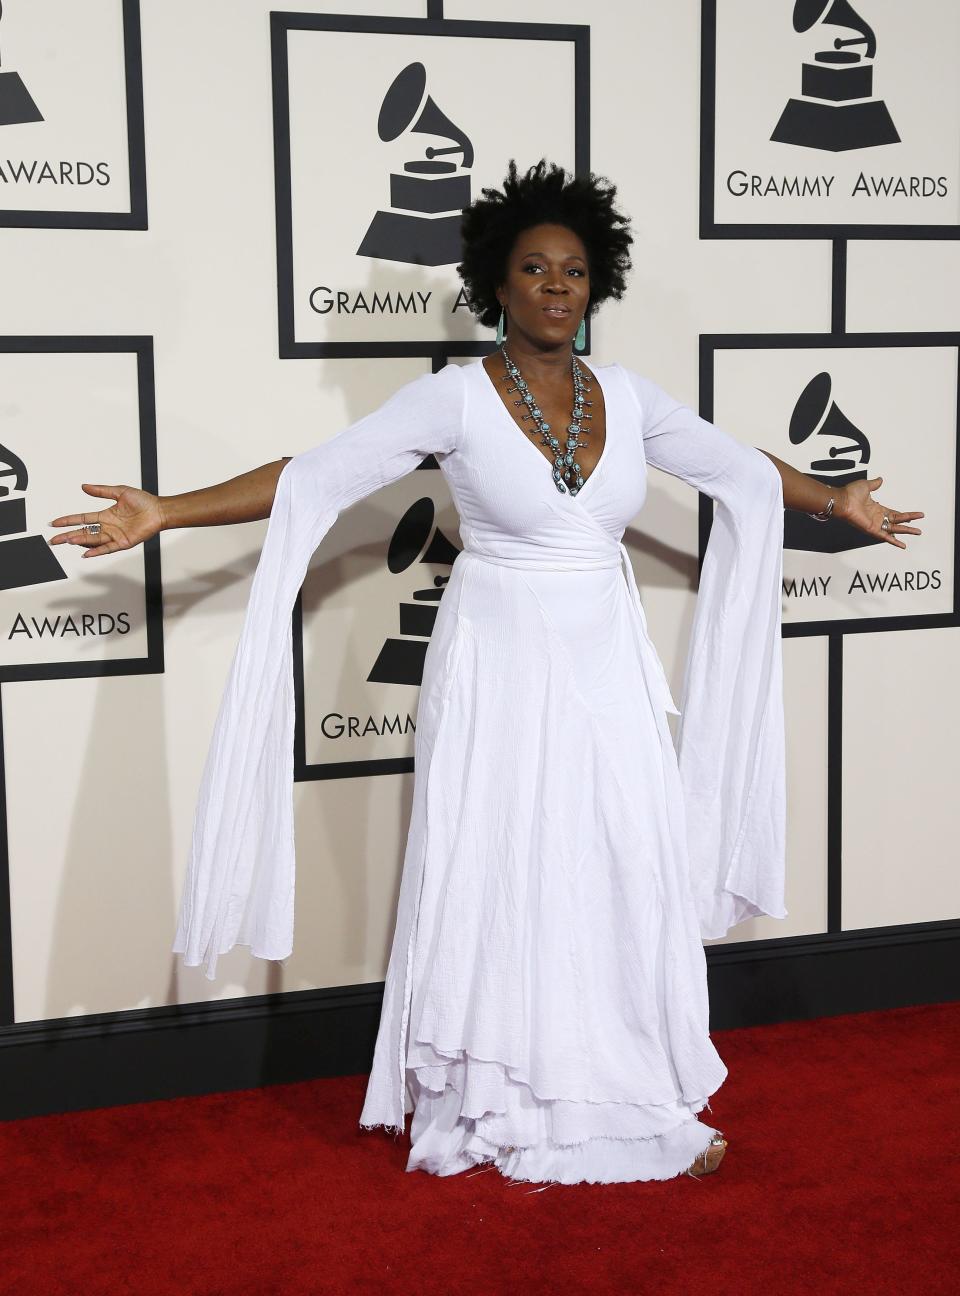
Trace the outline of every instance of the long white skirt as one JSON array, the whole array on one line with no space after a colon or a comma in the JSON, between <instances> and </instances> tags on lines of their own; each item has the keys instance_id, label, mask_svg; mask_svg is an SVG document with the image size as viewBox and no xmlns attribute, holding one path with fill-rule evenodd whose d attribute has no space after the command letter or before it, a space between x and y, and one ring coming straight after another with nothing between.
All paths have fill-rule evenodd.
<instances>
[{"instance_id":1,"label":"long white skirt","mask_svg":"<svg viewBox=\"0 0 960 1296\"><path fill-rule=\"evenodd\" d=\"M689 883L683 804L674 745L649 666L639 648L627 585L619 568L556 571L511 567L466 552L457 558L427 655L418 716L414 803L376 1053L360 1124L398 1128L413 1111L408 1167L446 1176L488 1161L514 1180L562 1183L665 1179L684 1172L716 1131L696 1118L728 1073L709 1038L706 963Z\"/></svg>"}]
</instances>

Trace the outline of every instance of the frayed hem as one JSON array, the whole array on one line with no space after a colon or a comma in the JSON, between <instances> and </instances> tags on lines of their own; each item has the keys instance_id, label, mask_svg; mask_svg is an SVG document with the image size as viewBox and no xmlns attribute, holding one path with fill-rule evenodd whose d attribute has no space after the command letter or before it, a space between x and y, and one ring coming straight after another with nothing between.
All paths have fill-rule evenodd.
<instances>
[{"instance_id":1,"label":"frayed hem","mask_svg":"<svg viewBox=\"0 0 960 1296\"><path fill-rule=\"evenodd\" d=\"M400 1126L384 1122L372 1122L368 1123L361 1121L358 1124L360 1129L365 1130L372 1131L376 1129L383 1129L384 1133L393 1134L395 1139L401 1137L405 1132L405 1126Z\"/></svg>"},{"instance_id":2,"label":"frayed hem","mask_svg":"<svg viewBox=\"0 0 960 1296\"><path fill-rule=\"evenodd\" d=\"M551 1187L574 1187L586 1184L593 1186L599 1186L629 1182L665 1182L690 1174L690 1167L684 1167L668 1174L651 1176L643 1180L611 1180L586 1177L575 1180L569 1180L546 1176L539 1177L518 1175L507 1170L500 1166L494 1158L481 1164L482 1168L467 1173L464 1177L481 1172L485 1169L496 1169L507 1187L526 1186L528 1192L541 1192ZM528 1185L540 1185L532 1188ZM690 1175L695 1179L699 1176Z\"/></svg>"},{"instance_id":3,"label":"frayed hem","mask_svg":"<svg viewBox=\"0 0 960 1296\"><path fill-rule=\"evenodd\" d=\"M541 1191L552 1186L574 1187L586 1184L599 1187L620 1185L638 1182L666 1182L690 1174L690 1167L684 1167L676 1171L664 1175L654 1174L642 1178L606 1179L585 1177L578 1179L565 1180L550 1178L518 1177L502 1170L500 1172L508 1187L526 1184L541 1184L541 1188L532 1189L529 1191ZM690 1176L699 1179L697 1175Z\"/></svg>"}]
</instances>

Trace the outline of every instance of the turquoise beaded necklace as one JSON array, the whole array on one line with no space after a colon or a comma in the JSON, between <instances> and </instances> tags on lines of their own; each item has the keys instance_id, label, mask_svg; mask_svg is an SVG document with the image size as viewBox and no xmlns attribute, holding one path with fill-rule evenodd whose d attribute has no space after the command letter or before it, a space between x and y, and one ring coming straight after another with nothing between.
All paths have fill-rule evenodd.
<instances>
[{"instance_id":1,"label":"turquoise beaded necklace","mask_svg":"<svg viewBox=\"0 0 960 1296\"><path fill-rule=\"evenodd\" d=\"M586 444L579 439L589 434L581 428L582 421L592 418L592 414L584 413L584 406L592 406L592 401L585 399L585 395L593 392L575 355L571 357L574 394L572 421L567 428L566 450L561 452L559 439L552 434L551 425L545 421L538 403L513 361L509 358L505 346L500 346L508 376L515 385L506 389L508 393L519 392L519 398L513 402L515 406L526 404L528 412L522 415L522 420L533 419L534 428L525 430L541 436L541 444L549 447L555 452L552 473L555 486L562 493L568 491L571 497L575 496L584 484L581 468L576 456L578 448Z\"/></svg>"}]
</instances>

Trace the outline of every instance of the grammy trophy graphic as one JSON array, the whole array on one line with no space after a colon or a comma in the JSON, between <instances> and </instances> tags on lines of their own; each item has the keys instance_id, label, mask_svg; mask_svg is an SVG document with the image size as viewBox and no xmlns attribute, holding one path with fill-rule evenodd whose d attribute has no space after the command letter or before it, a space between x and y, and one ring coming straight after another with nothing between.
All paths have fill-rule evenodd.
<instances>
[{"instance_id":1,"label":"grammy trophy graphic","mask_svg":"<svg viewBox=\"0 0 960 1296\"><path fill-rule=\"evenodd\" d=\"M0 46L0 126L43 121L43 117L18 72L4 70L2 58L2 46ZM0 0L0 20L3 14L3 4Z\"/></svg>"},{"instance_id":2,"label":"grammy trophy graphic","mask_svg":"<svg viewBox=\"0 0 960 1296\"><path fill-rule=\"evenodd\" d=\"M789 439L792 446L801 445L810 438L830 438L835 443L825 446L817 439L807 475L831 487L840 487L867 478L866 464L870 462L871 450L869 439L841 410L832 398L832 379L830 373L823 371L813 377L798 397L789 426ZM831 527L822 527L806 513L788 509L784 519L784 548L824 553L837 553L882 542L838 518Z\"/></svg>"},{"instance_id":3,"label":"grammy trophy graphic","mask_svg":"<svg viewBox=\"0 0 960 1296\"><path fill-rule=\"evenodd\" d=\"M885 102L873 97L873 75L878 42L872 29L855 11L848 0L796 0L793 16L794 32L804 33L821 24L827 27L849 29L855 36L834 38L829 47L815 53L813 62L804 62L802 72L802 97L789 100L771 137L771 141L836 152L859 149L901 142Z\"/></svg>"},{"instance_id":4,"label":"grammy trophy graphic","mask_svg":"<svg viewBox=\"0 0 960 1296\"><path fill-rule=\"evenodd\" d=\"M426 649L432 633L440 599L450 578L449 574L433 577L432 586L414 590L411 602L401 603L399 611L399 631L403 638L391 637L385 641L367 677L368 682L420 685L422 678ZM451 567L460 551L435 523L435 507L432 499L426 495L410 506L398 523L388 550L387 565L392 574L404 572L414 564L437 564Z\"/></svg>"},{"instance_id":5,"label":"grammy trophy graphic","mask_svg":"<svg viewBox=\"0 0 960 1296\"><path fill-rule=\"evenodd\" d=\"M454 264L461 259L461 210L471 202L470 170L474 161L474 149L469 137L446 116L426 92L426 71L423 64L415 61L402 69L385 93L378 120L378 134L382 142L394 141L408 128L411 134L424 134L451 140L451 146L443 148L426 147L424 157L405 162L402 174L390 173L390 211L377 210L357 251L357 255L407 263L432 266ZM460 153L460 166L442 155Z\"/></svg>"},{"instance_id":6,"label":"grammy trophy graphic","mask_svg":"<svg viewBox=\"0 0 960 1296\"><path fill-rule=\"evenodd\" d=\"M21 458L0 443L0 589L6 590L45 583L53 580L66 579L67 575L42 535L28 535L25 498L23 494L12 495L12 491L25 492L28 482L27 468ZM4 479L13 478L12 488Z\"/></svg>"}]
</instances>

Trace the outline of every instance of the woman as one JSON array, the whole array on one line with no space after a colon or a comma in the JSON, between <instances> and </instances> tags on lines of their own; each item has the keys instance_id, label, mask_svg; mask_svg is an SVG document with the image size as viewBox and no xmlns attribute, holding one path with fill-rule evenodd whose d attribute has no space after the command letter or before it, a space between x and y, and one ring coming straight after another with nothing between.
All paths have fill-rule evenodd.
<instances>
[{"instance_id":1,"label":"woman","mask_svg":"<svg viewBox=\"0 0 960 1296\"><path fill-rule=\"evenodd\" d=\"M262 958L286 958L292 946L293 900L291 611L311 555L340 512L435 454L460 514L463 549L453 565L426 656L416 726L414 800L380 1026L361 1124L402 1130L413 1111L408 1167L445 1175L488 1162L516 1181L563 1182L663 1179L715 1170L727 1146L722 1134L696 1119L727 1073L710 1039L703 941L756 913L783 917L784 782L780 619L783 507L842 519L897 546L919 513L899 513L870 499L881 478L831 489L716 429L620 364L586 367L571 350L586 315L624 292L631 238L610 184L540 163L521 177L512 161L502 191L489 190L464 213L462 278L473 310L485 325L500 324L497 353L411 381L377 410L316 448L205 490L160 499L130 488L84 487L117 503L100 513L58 518L53 525L78 527L52 542L87 544L89 557L127 548L161 529L271 517L204 775L175 949L214 976L217 956L241 942ZM647 630L622 533L645 503L647 463L678 476L715 499L679 712ZM665 712L682 715L675 750Z\"/></svg>"}]
</instances>

